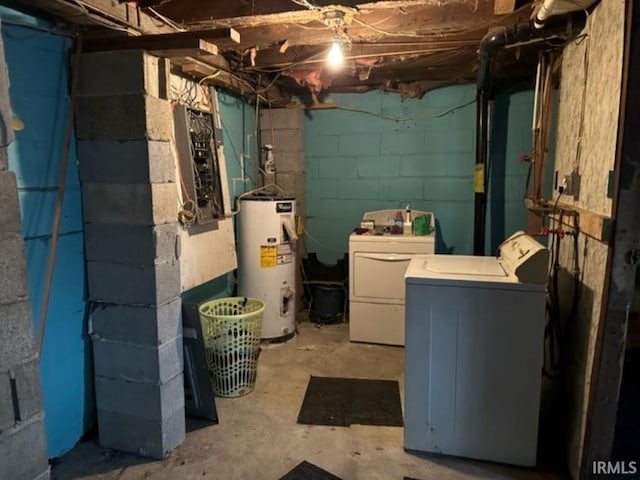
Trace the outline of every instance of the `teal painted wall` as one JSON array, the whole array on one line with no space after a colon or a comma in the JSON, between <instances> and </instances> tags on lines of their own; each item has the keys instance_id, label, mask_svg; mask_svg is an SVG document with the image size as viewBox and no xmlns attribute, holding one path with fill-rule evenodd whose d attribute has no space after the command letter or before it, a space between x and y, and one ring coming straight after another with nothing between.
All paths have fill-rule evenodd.
<instances>
[{"instance_id":1,"label":"teal painted wall","mask_svg":"<svg viewBox=\"0 0 640 480\"><path fill-rule=\"evenodd\" d=\"M29 292L35 325L38 321L43 290L62 149L68 98L68 49L71 43L66 37L8 23L13 21L33 25L50 26L39 20L2 7L0 11L4 46L10 79L10 99L14 110L25 124L25 129L16 133L16 138L9 148L9 165L17 177L28 274ZM82 217L80 192L74 143L72 138L57 251L44 340L40 361L42 393L49 457L56 457L70 449L92 424L94 408L90 348L86 333L84 315L86 304Z\"/></svg>"},{"instance_id":2,"label":"teal painted wall","mask_svg":"<svg viewBox=\"0 0 640 480\"><path fill-rule=\"evenodd\" d=\"M333 95L326 101L334 101L341 107L365 111L369 113L335 109L309 111L305 121L307 228L309 235L306 240L308 250L317 252L322 262L333 263L347 251L348 235L358 225L364 211L391 208L403 209L408 203L415 209L432 211L436 214L438 233L436 248L438 253L471 254L473 249L473 221L474 211L473 168L475 160L475 86L468 85L437 89L424 95L423 99L404 99L397 94L377 92ZM490 188L497 190L489 194L487 238L487 253L491 253L504 236L526 225L526 211L521 203L528 166L519 162L520 152L529 153L531 149L530 132L532 93L502 94L496 98L496 112L492 143L492 162Z\"/></svg>"}]
</instances>

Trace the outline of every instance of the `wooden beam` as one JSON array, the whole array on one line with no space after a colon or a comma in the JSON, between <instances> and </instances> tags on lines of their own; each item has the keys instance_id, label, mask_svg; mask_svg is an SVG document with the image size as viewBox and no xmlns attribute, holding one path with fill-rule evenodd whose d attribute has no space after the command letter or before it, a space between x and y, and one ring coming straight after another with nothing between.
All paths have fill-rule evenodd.
<instances>
[{"instance_id":1,"label":"wooden beam","mask_svg":"<svg viewBox=\"0 0 640 480\"><path fill-rule=\"evenodd\" d=\"M71 24L105 26L134 35L151 36L155 34L178 35L170 38L181 38L176 29L149 15L136 6L125 3L120 4L112 0L82 0L82 5L74 0L13 0L17 5L32 11L39 11L51 16L63 19ZM157 54L168 54L173 64L180 65L199 62L190 55L198 52L198 59L204 59L203 65L212 64L208 66L208 72L214 72L219 68L226 72L221 73L214 83L219 86L243 95L251 90L249 83L240 81L229 73L230 68L228 63L221 55L211 55L211 48L200 41L212 43L217 46L236 44L239 40L239 33L231 28L225 27L220 29L195 32L185 32L184 36L197 39L195 53L191 48L179 53L190 53L187 55L174 57L175 49L170 53L155 45L151 51ZM263 95L267 98L281 98L280 90L272 85ZM106 37L96 38L90 42L107 41ZM135 42L136 40L119 40L123 42ZM208 42L212 38L216 42Z\"/></svg>"},{"instance_id":2,"label":"wooden beam","mask_svg":"<svg viewBox=\"0 0 640 480\"><path fill-rule=\"evenodd\" d=\"M613 218L594 212L590 211L565 203L557 203L551 200L542 200L535 202L530 199L525 199L524 203L525 207L535 212L547 213L556 222L560 220L560 212L562 212L562 224L566 227L574 229L578 228L581 233L603 242L609 242L612 237L614 226L614 222Z\"/></svg>"},{"instance_id":3,"label":"wooden beam","mask_svg":"<svg viewBox=\"0 0 640 480\"><path fill-rule=\"evenodd\" d=\"M515 0L495 0L494 7L494 15L502 15L509 14L513 12L515 8Z\"/></svg>"},{"instance_id":4,"label":"wooden beam","mask_svg":"<svg viewBox=\"0 0 640 480\"><path fill-rule=\"evenodd\" d=\"M568 204L558 204L558 209L564 210L562 224L573 229L579 229L580 232L605 243L610 241L613 233L614 222L611 217L579 208ZM559 220L560 214L550 214L550 217Z\"/></svg>"},{"instance_id":5,"label":"wooden beam","mask_svg":"<svg viewBox=\"0 0 640 480\"><path fill-rule=\"evenodd\" d=\"M145 50L155 55L171 58L185 56L218 55L218 50L217 46L199 38L175 37L175 34L162 34L160 35L150 35L127 37L103 38L91 40L87 42L83 51L88 52L135 49Z\"/></svg>"},{"instance_id":6,"label":"wooden beam","mask_svg":"<svg viewBox=\"0 0 640 480\"><path fill-rule=\"evenodd\" d=\"M87 42L84 51L99 51L129 49L140 49L158 53L167 52L163 56L174 57L178 56L217 55L219 45L237 44L240 39L239 33L232 28L192 32L179 32L154 35L130 36L121 36L95 39Z\"/></svg>"},{"instance_id":7,"label":"wooden beam","mask_svg":"<svg viewBox=\"0 0 640 480\"><path fill-rule=\"evenodd\" d=\"M285 108L290 109L302 109L306 110L327 109L333 109L337 107L336 102L321 102L323 103L312 104L308 105L303 103L289 103L285 105Z\"/></svg>"},{"instance_id":8,"label":"wooden beam","mask_svg":"<svg viewBox=\"0 0 640 480\"><path fill-rule=\"evenodd\" d=\"M176 32L174 28L167 25L141 11L136 6L134 15L129 4L119 4L111 0L82 0L82 4L78 3L73 0L15 0L29 9L37 9L50 15L62 18L72 24L91 25L100 25L120 29L124 29L132 33L137 32L147 34Z\"/></svg>"}]
</instances>

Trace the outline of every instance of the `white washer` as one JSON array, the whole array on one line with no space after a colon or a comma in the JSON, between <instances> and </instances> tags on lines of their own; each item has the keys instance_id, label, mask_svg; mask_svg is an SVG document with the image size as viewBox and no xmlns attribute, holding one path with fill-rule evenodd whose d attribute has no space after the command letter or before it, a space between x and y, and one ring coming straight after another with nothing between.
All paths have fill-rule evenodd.
<instances>
[{"instance_id":1,"label":"white washer","mask_svg":"<svg viewBox=\"0 0 640 480\"><path fill-rule=\"evenodd\" d=\"M388 218L392 219L397 209L365 213L363 220L374 220L378 234L371 230L361 235L352 232L349 239L349 329L351 341L396 345L404 345L405 332L404 317L405 292L404 275L411 259L417 254L434 253L435 236L434 217L431 213L431 234L422 236L395 234L381 231L386 225ZM428 212L413 212L415 216Z\"/></svg>"},{"instance_id":2,"label":"white washer","mask_svg":"<svg viewBox=\"0 0 640 480\"><path fill-rule=\"evenodd\" d=\"M543 357L545 310L545 285L548 273L549 252L535 240L519 231L502 244L499 258L487 257L432 255L416 257L406 271L405 415L404 444L406 450L438 453L526 466L535 466Z\"/></svg>"}]
</instances>

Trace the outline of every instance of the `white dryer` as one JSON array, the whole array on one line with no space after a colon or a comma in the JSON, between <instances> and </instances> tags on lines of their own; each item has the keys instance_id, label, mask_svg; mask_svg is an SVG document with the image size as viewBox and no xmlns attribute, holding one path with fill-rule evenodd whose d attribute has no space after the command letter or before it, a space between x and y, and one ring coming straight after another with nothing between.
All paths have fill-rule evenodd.
<instances>
[{"instance_id":1,"label":"white dryer","mask_svg":"<svg viewBox=\"0 0 640 480\"><path fill-rule=\"evenodd\" d=\"M438 453L526 466L535 466L536 456L545 320L545 286L548 274L549 251L533 238L518 231L502 244L498 258L490 257L435 255L420 256L413 259L406 272L405 413L404 444L406 450Z\"/></svg>"},{"instance_id":2,"label":"white dryer","mask_svg":"<svg viewBox=\"0 0 640 480\"><path fill-rule=\"evenodd\" d=\"M431 213L431 231L429 235L406 235L389 233L389 228L397 209L366 212L362 220L372 222L376 227L362 234L352 233L349 239L349 329L351 341L396 345L404 345L405 331L405 292L404 275L410 261L415 255L434 253L435 237L435 220ZM414 212L415 217L428 212Z\"/></svg>"}]
</instances>

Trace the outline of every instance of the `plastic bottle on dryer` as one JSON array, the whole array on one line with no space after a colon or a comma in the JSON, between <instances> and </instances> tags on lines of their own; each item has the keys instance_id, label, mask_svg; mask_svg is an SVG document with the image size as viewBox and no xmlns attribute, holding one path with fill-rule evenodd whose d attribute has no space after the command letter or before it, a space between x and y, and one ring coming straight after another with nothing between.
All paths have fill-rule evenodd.
<instances>
[{"instance_id":1,"label":"plastic bottle on dryer","mask_svg":"<svg viewBox=\"0 0 640 480\"><path fill-rule=\"evenodd\" d=\"M392 233L402 233L403 231L403 220L402 211L398 210L395 215L394 218Z\"/></svg>"},{"instance_id":2,"label":"plastic bottle on dryer","mask_svg":"<svg viewBox=\"0 0 640 480\"><path fill-rule=\"evenodd\" d=\"M405 213L405 217L403 225L403 234L406 235L412 235L413 233L413 227L411 213L411 209L410 205L407 205Z\"/></svg>"}]
</instances>

